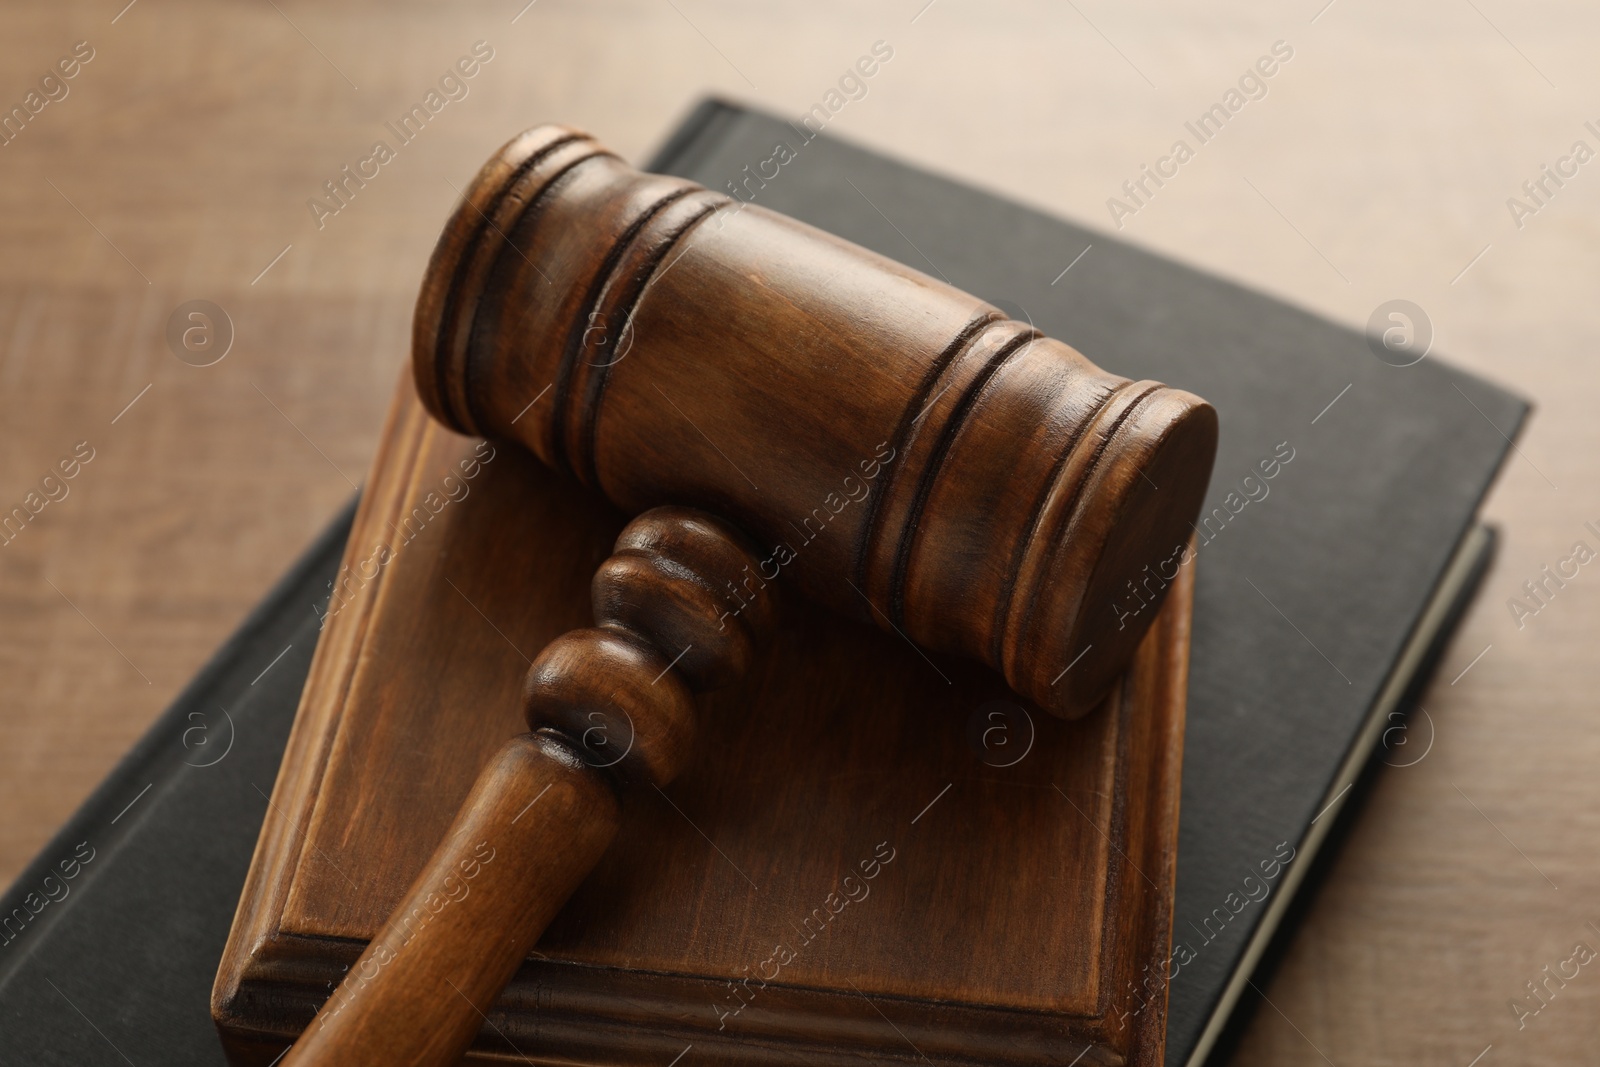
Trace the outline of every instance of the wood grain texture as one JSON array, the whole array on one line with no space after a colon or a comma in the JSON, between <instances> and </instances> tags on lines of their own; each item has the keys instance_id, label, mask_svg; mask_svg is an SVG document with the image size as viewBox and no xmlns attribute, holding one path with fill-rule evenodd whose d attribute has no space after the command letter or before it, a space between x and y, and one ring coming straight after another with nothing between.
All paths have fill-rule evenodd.
<instances>
[{"instance_id":1,"label":"wood grain texture","mask_svg":"<svg viewBox=\"0 0 1600 1067\"><path fill-rule=\"evenodd\" d=\"M372 940L282 1064L288 1067L319 1065L454 1064L483 1024L485 1014L546 925L615 836L619 810L611 785L562 741L528 733L507 741L483 770L447 834L397 909L381 923Z\"/></svg>"},{"instance_id":2,"label":"wood grain texture","mask_svg":"<svg viewBox=\"0 0 1600 1067\"><path fill-rule=\"evenodd\" d=\"M557 117L598 133L634 161L708 88L799 117L880 37L897 53L829 130L1110 231L1104 202L1276 38L1292 41L1298 56L1260 101L1117 234L1360 327L1377 304L1400 294L1420 302L1443 331L1442 355L1532 397L1538 409L1488 507L1504 534L1500 560L1425 702L1439 733L1429 758L1385 775L1312 911L1239 1057L1246 1064L1395 1064L1510 1060L1563 1067L1590 1054L1600 983L1577 981L1522 1031L1505 1002L1579 937L1600 888L1600 859L1584 848L1600 812L1591 784L1600 744L1592 729L1600 587L1589 573L1519 631L1505 603L1599 513L1600 383L1593 374L1596 195L1588 168L1520 231L1508 219L1504 200L1583 133L1584 101L1600 98L1600 72L1589 59L1600 16L1575 0L1483 9L1341 3L1286 9L1230 1L1187 10L1145 3L1068 7L1026 3L920 5L831 3L755 8L722 0L574 4L542 0L512 25L521 5L280 4L293 26L270 7L142 0L112 25L121 5L72 1L5 9L0 47L10 104L79 38L98 50L64 100L0 153L0 483L13 503L80 439L100 450L71 493L0 554L0 725L0 878L10 878L60 825L351 493L374 452L390 387L405 359L419 271L465 176L510 130ZM481 77L345 211L317 231L304 203L481 36L498 50ZM173 360L161 336L171 308L195 296L223 303L239 332L235 352L203 373ZM45 180L49 179L152 280L150 286ZM1486 814L1562 888L1554 891L1484 818ZM485 749L517 729L514 692ZM582 625L586 604L574 588L562 624ZM361 86L354 92L295 27ZM113 426L111 421L148 383L154 388ZM148 686L84 616L152 680ZM1058 283L1094 266L1093 250ZM115 1041L121 1022L94 1019Z\"/></svg>"},{"instance_id":3,"label":"wood grain texture","mask_svg":"<svg viewBox=\"0 0 1600 1067\"><path fill-rule=\"evenodd\" d=\"M1059 716L1080 716L1097 704L1129 661L1153 614L1121 607L1135 596L1157 608L1171 575L1155 573L1188 543L1216 454L1217 413L1198 396L1151 381L1132 381L1103 371L1074 349L947 283L733 195L633 169L585 133L546 125L515 136L477 172L434 250L418 301L413 346L415 385L428 410L456 431L521 442L551 468L573 475L631 514L660 503L701 506L746 528L764 550L746 571L752 592L778 579L847 617L871 621L926 648L971 656L1001 672L1017 692Z\"/></svg>"},{"instance_id":4,"label":"wood grain texture","mask_svg":"<svg viewBox=\"0 0 1600 1067\"><path fill-rule=\"evenodd\" d=\"M947 655L929 659L897 637L792 600L773 646L745 680L704 700L698 741L677 781L626 793L619 836L489 1012L474 1056L526 1054L582 1062L653 1062L693 1046L702 1062L853 1062L862 1056L1043 1065L1090 1050L1082 1062L1159 1062L1165 989L1141 985L1168 943L1190 587L1187 576L1142 646L1134 670L1100 713L1069 724L1022 708L988 669ZM497 450L460 504L445 509L330 616L272 808L285 816L263 834L212 1004L236 1062L266 1064L279 1054L389 917L440 840L479 767L515 728L515 699L499 703L541 635L581 619L592 593L573 577L610 543L621 520L589 493L509 449ZM482 447L427 420L405 381L346 556L355 571L370 542L389 543L407 501ZM624 552L659 551L670 536L623 538Z\"/></svg>"},{"instance_id":5,"label":"wood grain texture","mask_svg":"<svg viewBox=\"0 0 1600 1067\"><path fill-rule=\"evenodd\" d=\"M432 255L415 316L413 380L424 405L450 429L523 444L560 475L574 476L630 513L666 501L631 521L595 582L599 626L562 634L531 663L523 692L530 731L506 743L479 776L449 832L288 1055L286 1067L396 1063L449 1067L467 1051L518 966L618 832L614 789L628 780L666 787L688 761L696 723L689 683L739 677L780 578L832 609L896 632L917 652L965 653L996 669L1037 708L1075 719L1109 700L1128 719L1182 720L1179 710L1144 707L1138 679L1124 679L1177 574L1152 569L1185 551L1217 448L1216 411L1192 394L1104 373L1076 352L951 286L792 220L683 181L634 171L583 133L548 125L516 136L477 173ZM1160 1052L1162 1040L1135 1046L1118 988L1140 963L1129 943L1151 918L1114 898L1081 941L1105 949L1069 978L1094 995L1063 1036L1112 1061ZM1103 784L1131 809L1135 841L1175 823L1140 785L1144 766L1167 758L1173 744L1118 752ZM331 619L397 563L386 529L356 524L325 618ZM388 655L452 673L430 634L431 604L383 599L361 628L401 630ZM251 965L237 973L238 933L218 975L212 1012L227 1036L272 1028L273 1018L249 1019ZM500 555L459 552L459 565L492 575L522 563L520 546ZM826 1013L791 1037L800 1050L828 1042ZM1125 587L1153 593L1150 612L1118 611ZM1145 912L1169 913L1172 893L1152 881ZM465 460L441 482L451 500L477 461ZM776 948L759 979L763 991L789 961ZM674 504L710 506L752 532L756 542L718 518ZM1091 868L1122 861L1118 854L1063 857ZM498 852L509 858L474 886L466 885ZM433 492L401 524L428 521ZM1153 685L1180 695L1183 670ZM921 1001L951 999L908 979ZM766 491L717 442L719 438L755 471ZM325 695L307 690L308 719ZM1142 1015L1155 985L1136 994ZM553 800L517 827L548 792Z\"/></svg>"},{"instance_id":6,"label":"wood grain texture","mask_svg":"<svg viewBox=\"0 0 1600 1067\"><path fill-rule=\"evenodd\" d=\"M644 512L625 527L595 579L596 627L568 631L546 646L528 669L523 690L527 732L508 740L483 768L454 821L393 913L383 919L363 952L284 1060L285 1067L379 1067L398 1062L420 1067L450 1067L460 1061L517 968L615 837L619 822L618 794L627 785L667 786L688 761L696 728L693 692L739 680L771 633L772 610L745 613L733 590L759 560L746 535L704 512L666 505ZM222 975L216 1014L231 1019L238 994L233 975ZM428 605L388 601L387 612L428 615ZM422 639L400 653L428 660L433 643ZM494 573L507 561L480 558L477 569ZM433 662L435 671L450 671L449 663Z\"/></svg>"}]
</instances>

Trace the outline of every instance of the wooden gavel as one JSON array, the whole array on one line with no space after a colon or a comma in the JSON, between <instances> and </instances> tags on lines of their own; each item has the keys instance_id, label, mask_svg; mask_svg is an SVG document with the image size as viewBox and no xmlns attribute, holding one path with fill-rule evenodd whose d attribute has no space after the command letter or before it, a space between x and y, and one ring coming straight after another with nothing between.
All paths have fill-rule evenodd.
<instances>
[{"instance_id":1,"label":"wooden gavel","mask_svg":"<svg viewBox=\"0 0 1600 1067\"><path fill-rule=\"evenodd\" d=\"M739 676L774 623L776 580L850 617L868 619L926 650L970 656L998 670L1020 695L1065 718L1088 711L1110 690L1150 624L1184 554L1215 456L1216 413L1190 393L1116 376L971 295L804 224L680 179L639 172L574 130L545 126L516 137L482 168L450 220L431 259L416 308L413 365L418 392L434 416L457 431L519 442L637 517L592 582L596 627L561 635L531 665L524 696L528 728L490 761L428 866L285 1060L285 1066L455 1064L540 934L608 847L619 824L618 790L635 782L666 786L686 764L694 732L694 694Z\"/></svg>"}]
</instances>

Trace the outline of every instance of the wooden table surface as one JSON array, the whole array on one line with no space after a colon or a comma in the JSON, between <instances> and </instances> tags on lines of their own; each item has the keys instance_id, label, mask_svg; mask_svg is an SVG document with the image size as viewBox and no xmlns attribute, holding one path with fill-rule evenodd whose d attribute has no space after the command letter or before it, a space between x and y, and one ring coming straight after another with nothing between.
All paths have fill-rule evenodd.
<instances>
[{"instance_id":1,"label":"wooden table surface","mask_svg":"<svg viewBox=\"0 0 1600 1067\"><path fill-rule=\"evenodd\" d=\"M1359 326L1381 302L1403 296L1424 307L1446 358L1529 396L1538 408L1486 509L1505 534L1500 557L1424 702L1437 732L1427 758L1383 776L1238 1052L1241 1064L1590 1063L1600 1034L1600 967L1586 967L1521 1024L1508 1004L1581 941L1600 949L1600 738L1595 709L1600 572L1585 568L1534 616L1514 618L1507 601L1600 521L1600 322L1594 317L1600 169L1572 158L1576 140L1600 150L1600 10L1572 1L1465 0L1405 6L1361 0L1191 6L1138 3L815 2L782 7L717 0L347 5L99 0L6 7L0 14L0 105L15 105L82 40L92 56L0 154L0 510L20 505L73 449L93 456L0 555L0 881L11 878L172 698L364 477L389 391L407 353L410 307L426 256L461 184L504 137L542 120L577 124L637 160L701 93L712 90L799 116L879 39L895 54L829 129L1099 228L1116 227L1105 203L1279 40L1294 50L1254 100L1121 227L1120 236ZM321 227L306 204L481 39L494 55L424 130ZM172 309L193 298L220 304L235 329L228 357L206 368L175 359L164 336ZM1569 173L1534 204L1521 189L1545 164ZM1512 217L1510 196L1538 207Z\"/></svg>"}]
</instances>

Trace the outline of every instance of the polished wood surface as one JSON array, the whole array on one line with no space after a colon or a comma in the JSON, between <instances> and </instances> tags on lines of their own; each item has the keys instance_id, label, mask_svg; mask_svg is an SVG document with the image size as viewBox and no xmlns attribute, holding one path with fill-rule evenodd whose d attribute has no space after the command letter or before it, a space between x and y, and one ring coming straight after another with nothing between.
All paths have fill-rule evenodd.
<instances>
[{"instance_id":1,"label":"polished wood surface","mask_svg":"<svg viewBox=\"0 0 1600 1067\"><path fill-rule=\"evenodd\" d=\"M545 929L612 842L619 824L618 791L628 783L668 786L688 761L695 729L694 692L738 680L772 630L774 591L747 615L732 590L759 560L746 536L701 511L665 506L649 510L628 524L594 580L595 627L570 631L549 644L529 666L523 688L527 732L505 743L479 775L448 832L405 895L284 1061L285 1067L380 1067L401 1062L418 1067L450 1067L461 1059L503 989ZM226 1020L236 988L225 971L216 1013ZM390 603L386 611L427 611L430 606ZM481 561L491 572L516 559ZM421 644L400 654L427 655ZM360 560L360 542L346 557Z\"/></svg>"},{"instance_id":2,"label":"polished wood surface","mask_svg":"<svg viewBox=\"0 0 1600 1067\"><path fill-rule=\"evenodd\" d=\"M1416 766L1388 768L1300 934L1237 1061L1251 1065L1395 1064L1480 1062L1567 1065L1589 1056L1600 992L1588 969L1522 1030L1506 1005L1543 966L1566 958L1600 895L1600 859L1586 846L1596 823L1593 636L1600 623L1600 587L1588 570L1520 630L1506 604L1600 514L1600 383L1593 373L1596 186L1588 165L1518 230L1504 202L1580 137L1600 95L1600 71L1589 59L1600 24L1593 4L1325 5L1033 3L835 4L759 7L717 0L587 3L489 4L226 4L141 0L112 24L124 4L67 0L0 11L7 106L84 38L97 54L14 143L0 149L0 428L0 485L13 505L83 439L97 456L0 556L0 811L0 878L12 877L108 771L349 495L369 464L407 347L420 270L465 177L511 130L558 118L592 131L636 161L706 88L800 117L880 38L895 52L827 129L1278 294L1359 329L1380 302L1403 295L1423 304L1440 332L1437 355L1520 390L1538 408L1487 508L1504 533L1500 558L1425 701L1436 743ZM1117 232L1104 204L1279 37L1296 50L1269 90ZM481 37L497 50L470 89L320 231L305 205ZM169 312L189 298L214 299L232 315L238 341L222 363L200 370L173 359L162 336ZM519 656L507 650L506 714L475 759L515 732ZM587 603L578 587L566 626L584 625ZM1096 267L1092 249L1057 284ZM1331 397L1305 397L1307 422ZM463 604L461 629L485 623ZM115 1041L120 1020L93 1019Z\"/></svg>"},{"instance_id":3,"label":"polished wood surface","mask_svg":"<svg viewBox=\"0 0 1600 1067\"><path fill-rule=\"evenodd\" d=\"M751 593L780 579L837 612L883 626L928 649L966 654L999 670L1019 693L1060 716L1081 716L1097 704L1129 661L1183 560L1217 448L1217 413L1193 393L1107 374L1070 346L937 279L733 195L634 169L584 133L551 124L516 135L480 169L448 223L423 278L412 349L417 390L431 412L456 431L521 442L552 468L572 475L630 513L665 502L705 507L749 530L764 550L743 579Z\"/></svg>"},{"instance_id":4,"label":"polished wood surface","mask_svg":"<svg viewBox=\"0 0 1600 1067\"><path fill-rule=\"evenodd\" d=\"M618 805L610 785L560 740L526 732L506 742L480 775L438 849L290 1053L280 1061L286 1067L457 1064L502 989L553 916L610 843L618 825Z\"/></svg>"},{"instance_id":5,"label":"polished wood surface","mask_svg":"<svg viewBox=\"0 0 1600 1067\"><path fill-rule=\"evenodd\" d=\"M1083 1063L1160 1063L1165 989L1143 968L1167 946L1193 568L1185 568L1128 674L1098 712L1069 723L1024 707L992 671L964 658L920 652L900 637L785 595L777 636L766 655L751 655L777 604L774 584L725 620L733 592L705 599L685 574L741 573L749 561L707 523L653 511L628 525L596 495L516 451L453 435L424 414L406 377L346 551L352 580L328 621L214 992L213 1009L235 1064L266 1067L302 1029L322 1043L313 1015L341 980L355 992L334 995L332 1029L384 1032L372 993L404 968L407 946L387 968L376 963L397 936L392 911L459 867L468 837L450 831L452 813L510 732L552 721L599 765L622 748L637 768L615 841L484 1018L471 1062L507 1055L590 1063L663 1063L692 1045L697 1063L845 1063L888 1056L1041 1065L1084 1053ZM711 658L682 654L683 692L751 665L746 678L700 700L693 747L646 726L649 703L682 722L683 703L658 693L624 628L679 649L724 624L753 630ZM478 462L471 492L404 541L406 514L435 484ZM649 694L594 717L567 712L612 695L631 676ZM527 722L518 721L515 678L526 673ZM425 959L455 967L454 944Z\"/></svg>"},{"instance_id":6,"label":"polished wood surface","mask_svg":"<svg viewBox=\"0 0 1600 1067\"><path fill-rule=\"evenodd\" d=\"M833 609L900 634L918 652L964 653L996 669L1035 707L1072 719L1096 709L1119 684L1184 565L1217 447L1217 413L1199 397L1152 382L1123 380L969 294L801 223L687 181L637 171L582 133L552 124L518 134L478 171L428 263L415 316L412 378L428 411L454 431L523 444L555 471L601 491L624 512L638 512L595 577L596 626L557 637L530 666L524 689L528 733L507 742L480 774L448 835L286 1059L286 1066L409 1064L448 1067L459 1060L521 962L617 833L616 787L632 779L662 789L687 763L696 720L690 692L736 676L770 626L779 579ZM370 527L357 527L340 569L378 582L394 546L364 558ZM231 949L219 975L213 1014L228 1025L239 996ZM385 601L370 626L430 615L431 604ZM493 838L513 855L471 892L462 875L494 855ZM433 635L417 624L390 656L427 658ZM524 563L516 549L497 556L466 556L468 566L495 574ZM1168 824L1135 793L1132 820ZM1099 1036L1090 1045L1120 1059L1128 1044ZM661 501L711 506L751 534L707 513ZM1170 889L1148 905L1157 917L1171 911ZM717 439L742 456L766 490L730 458ZM1171 754L1137 752L1125 757L1142 766ZM1137 589L1146 612L1118 608ZM554 801L514 827L552 789ZM426 921L453 900L449 921ZM319 694L301 702L314 718ZM372 478L386 477L387 449Z\"/></svg>"}]
</instances>

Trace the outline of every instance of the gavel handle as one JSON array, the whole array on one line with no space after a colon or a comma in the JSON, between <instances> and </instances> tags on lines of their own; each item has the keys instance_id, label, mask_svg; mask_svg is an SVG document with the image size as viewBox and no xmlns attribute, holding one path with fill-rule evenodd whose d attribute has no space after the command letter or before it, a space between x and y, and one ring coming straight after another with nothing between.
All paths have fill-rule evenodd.
<instances>
[{"instance_id":1,"label":"gavel handle","mask_svg":"<svg viewBox=\"0 0 1600 1067\"><path fill-rule=\"evenodd\" d=\"M619 828L618 784L639 778L665 786L686 762L695 721L690 691L711 688L741 674L773 618L770 594L736 602L725 591L755 567L758 555L740 535L711 516L681 508L656 508L630 523L592 584L597 628L568 632L546 647L530 668L525 693L529 732L508 740L481 773L452 826L402 901L284 1060L283 1067L443 1067L459 1062L498 996L558 911L603 855Z\"/></svg>"},{"instance_id":2,"label":"gavel handle","mask_svg":"<svg viewBox=\"0 0 1600 1067\"><path fill-rule=\"evenodd\" d=\"M559 740L529 732L508 740L483 770L448 833L402 901L283 1063L288 1067L371 1065L446 1065L458 1062L487 1017L487 1011L558 911L608 847L618 828L618 805L612 789Z\"/></svg>"}]
</instances>

